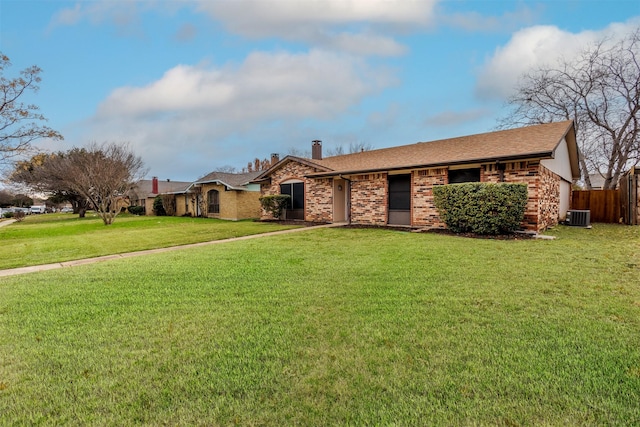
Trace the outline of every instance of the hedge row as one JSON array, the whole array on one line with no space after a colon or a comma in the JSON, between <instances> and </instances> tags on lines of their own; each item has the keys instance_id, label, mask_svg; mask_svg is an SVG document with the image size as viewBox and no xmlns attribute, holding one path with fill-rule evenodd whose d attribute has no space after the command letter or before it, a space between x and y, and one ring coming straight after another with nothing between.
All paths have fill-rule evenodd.
<instances>
[{"instance_id":1,"label":"hedge row","mask_svg":"<svg viewBox=\"0 0 640 427\"><path fill-rule=\"evenodd\" d=\"M440 217L450 230L458 233L469 232L481 234L500 234L512 232L518 229L523 220L528 197L527 184L499 183L474 183L452 184L433 187L434 202Z\"/></svg>"}]
</instances>

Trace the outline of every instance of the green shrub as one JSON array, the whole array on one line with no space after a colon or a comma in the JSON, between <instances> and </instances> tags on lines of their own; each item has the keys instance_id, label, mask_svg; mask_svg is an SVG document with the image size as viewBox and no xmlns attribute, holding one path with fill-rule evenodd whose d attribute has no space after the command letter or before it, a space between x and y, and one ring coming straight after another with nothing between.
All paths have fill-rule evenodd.
<instances>
[{"instance_id":1,"label":"green shrub","mask_svg":"<svg viewBox=\"0 0 640 427\"><path fill-rule=\"evenodd\" d=\"M163 205L163 201L162 197L159 195L154 198L153 206L153 210L156 216L166 216L166 212L164 207Z\"/></svg>"},{"instance_id":2,"label":"green shrub","mask_svg":"<svg viewBox=\"0 0 640 427\"><path fill-rule=\"evenodd\" d=\"M270 195L262 196L259 200L263 209L268 212L272 214L275 219L280 219L282 215L282 211L289 205L290 195L284 195L278 194L276 195Z\"/></svg>"},{"instance_id":3,"label":"green shrub","mask_svg":"<svg viewBox=\"0 0 640 427\"><path fill-rule=\"evenodd\" d=\"M5 212L4 214L3 212L3 217L8 219L13 218L14 214L13 212Z\"/></svg>"},{"instance_id":4,"label":"green shrub","mask_svg":"<svg viewBox=\"0 0 640 427\"><path fill-rule=\"evenodd\" d=\"M453 184L433 187L434 202L440 217L449 229L457 233L470 232L481 234L495 234L508 233L518 229L523 220L528 197L527 184L497 183L475 183Z\"/></svg>"},{"instance_id":5,"label":"green shrub","mask_svg":"<svg viewBox=\"0 0 640 427\"><path fill-rule=\"evenodd\" d=\"M145 208L142 206L129 206L127 209L129 212L130 213L134 215L143 215L145 211Z\"/></svg>"}]
</instances>

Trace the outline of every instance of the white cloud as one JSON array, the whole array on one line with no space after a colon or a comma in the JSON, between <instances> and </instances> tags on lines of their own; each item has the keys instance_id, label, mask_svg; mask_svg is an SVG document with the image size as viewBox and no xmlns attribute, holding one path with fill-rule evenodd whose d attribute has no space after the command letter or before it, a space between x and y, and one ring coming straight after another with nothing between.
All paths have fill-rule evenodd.
<instances>
[{"instance_id":1,"label":"white cloud","mask_svg":"<svg viewBox=\"0 0 640 427\"><path fill-rule=\"evenodd\" d=\"M362 59L324 51L315 50L304 54L254 52L242 64L227 64L221 67L180 65L169 70L158 80L143 87L124 87L114 90L100 106L83 139L129 140L151 166L169 158L178 164L188 152L197 154L184 165L195 174L206 173L215 159L224 159L224 164L237 164L237 158L262 156L274 151L284 152L284 142L293 143L289 138L295 129L308 126L309 122L331 120L358 105L364 98L396 83L390 72L381 68L371 68ZM264 148L266 154L260 154L259 140L268 139L271 147ZM238 143L237 135L255 135L255 138L241 138L244 142ZM209 166L199 165L205 161Z\"/></svg>"},{"instance_id":2,"label":"white cloud","mask_svg":"<svg viewBox=\"0 0 640 427\"><path fill-rule=\"evenodd\" d=\"M241 34L256 36L271 36L276 35L285 36L292 30L302 30L306 27L316 25L330 26L350 24L355 22L379 24L425 24L430 20L436 0L295 0L285 1L251 0L217 1L198 0L199 8L209 13L216 19L220 19L231 29Z\"/></svg>"},{"instance_id":3,"label":"white cloud","mask_svg":"<svg viewBox=\"0 0 640 427\"><path fill-rule=\"evenodd\" d=\"M286 40L299 41L325 49L334 49L355 54L387 56L404 54L406 49L386 34L405 32L410 27L423 26L431 21L436 0L299 0L283 1L249 0L219 1L198 0L198 8L224 24L230 31L249 37L278 37Z\"/></svg>"},{"instance_id":4,"label":"white cloud","mask_svg":"<svg viewBox=\"0 0 640 427\"><path fill-rule=\"evenodd\" d=\"M61 26L74 25L85 20L95 25L107 23L116 26L121 34L140 36L142 30L139 24L141 13L152 10L173 13L182 8L191 7L219 22L230 31L243 36L255 38L275 37L285 40L304 43L315 48L330 49L360 55L395 56L404 54L407 48L394 40L393 36L399 33L405 33L412 28L420 28L432 21L435 3L440 0L290 0L286 1L256 0L213 1L209 0L177 0L173 1L143 0L120 2L109 0L78 1L71 7L62 9L50 20L49 29ZM195 28L184 27L178 35L180 40L193 37Z\"/></svg>"},{"instance_id":5,"label":"white cloud","mask_svg":"<svg viewBox=\"0 0 640 427\"><path fill-rule=\"evenodd\" d=\"M512 93L520 77L525 73L537 67L555 65L561 57L568 59L574 57L591 44L605 37L615 41L639 25L640 21L636 19L625 23L612 24L601 31L586 31L578 33L571 33L554 26L534 26L516 32L507 44L496 49L492 57L488 59L481 70L477 81L476 92L481 98L506 98Z\"/></svg>"},{"instance_id":6,"label":"white cloud","mask_svg":"<svg viewBox=\"0 0 640 427\"><path fill-rule=\"evenodd\" d=\"M105 22L110 22L120 27L125 27L130 26L138 22L138 15L139 9L152 7L153 1L126 2L88 1L77 1L73 7L62 9L52 17L49 26L50 29L60 26L65 26L78 24L81 20L87 20L93 24L101 24Z\"/></svg>"},{"instance_id":7,"label":"white cloud","mask_svg":"<svg viewBox=\"0 0 640 427\"><path fill-rule=\"evenodd\" d=\"M353 34L343 33L330 37L329 42L325 44L326 47L341 51L353 53L357 55L367 56L371 55L386 56L396 56L406 54L407 48L390 38L367 33Z\"/></svg>"},{"instance_id":8,"label":"white cloud","mask_svg":"<svg viewBox=\"0 0 640 427\"><path fill-rule=\"evenodd\" d=\"M498 31L502 32L516 29L524 24L531 24L540 13L540 5L535 10L524 5L516 5L517 8L513 11L507 11L500 15L487 15L472 11L460 13L443 14L439 16L439 21L450 26L468 31L496 32Z\"/></svg>"},{"instance_id":9,"label":"white cloud","mask_svg":"<svg viewBox=\"0 0 640 427\"><path fill-rule=\"evenodd\" d=\"M78 23L83 17L83 11L80 3L76 3L73 8L67 8L63 9L54 15L50 24L50 26L61 26L74 25Z\"/></svg>"},{"instance_id":10,"label":"white cloud","mask_svg":"<svg viewBox=\"0 0 640 427\"><path fill-rule=\"evenodd\" d=\"M123 116L141 118L168 115L176 117L183 114L196 115L206 114L227 120L258 120L294 117L311 117L326 118L342 112L365 96L392 84L393 80L384 69L370 70L366 63L353 57L316 50L306 54L276 53L257 52L250 54L241 65L216 68L179 65L166 72L162 78L144 87L125 87L117 89L99 106L98 115L104 117Z\"/></svg>"}]
</instances>

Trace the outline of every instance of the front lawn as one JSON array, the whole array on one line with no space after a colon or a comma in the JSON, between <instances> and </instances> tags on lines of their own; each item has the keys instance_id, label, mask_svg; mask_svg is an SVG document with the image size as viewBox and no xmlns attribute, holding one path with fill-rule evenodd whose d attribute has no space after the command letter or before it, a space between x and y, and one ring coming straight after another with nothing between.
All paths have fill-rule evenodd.
<instances>
[{"instance_id":1,"label":"front lawn","mask_svg":"<svg viewBox=\"0 0 640 427\"><path fill-rule=\"evenodd\" d=\"M592 230L561 227L550 232L557 240L488 240L371 229L323 229L183 250L0 279L0 425L317 425L640 425L640 227L595 225Z\"/></svg>"},{"instance_id":2,"label":"front lawn","mask_svg":"<svg viewBox=\"0 0 640 427\"><path fill-rule=\"evenodd\" d=\"M184 217L119 215L112 225L106 226L98 216L90 212L83 219L71 214L28 215L24 221L0 228L0 269L4 269L66 261L141 250L158 248L223 239L285 229L294 227L249 220L235 222L222 220Z\"/></svg>"}]
</instances>

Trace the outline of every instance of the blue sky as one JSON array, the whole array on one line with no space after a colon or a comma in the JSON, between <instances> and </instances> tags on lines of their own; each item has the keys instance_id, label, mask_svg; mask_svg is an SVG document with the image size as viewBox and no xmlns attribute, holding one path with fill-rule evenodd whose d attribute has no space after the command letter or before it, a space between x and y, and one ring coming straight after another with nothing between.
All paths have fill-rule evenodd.
<instances>
[{"instance_id":1,"label":"blue sky","mask_svg":"<svg viewBox=\"0 0 640 427\"><path fill-rule=\"evenodd\" d=\"M14 64L4 74L11 77L32 64L44 69L40 92L29 97L49 120L47 124L63 134L65 141L39 141L40 149L61 150L94 142L128 142L149 169L148 176L189 182L223 166L240 169L255 158L309 152L312 140L322 139L325 152L359 142L378 148L491 131L507 112L504 103L521 74L536 65L551 64L561 55L568 58L604 35L614 39L640 24L640 2L635 0L584 1L291 0L0 0L0 49Z\"/></svg>"}]
</instances>

